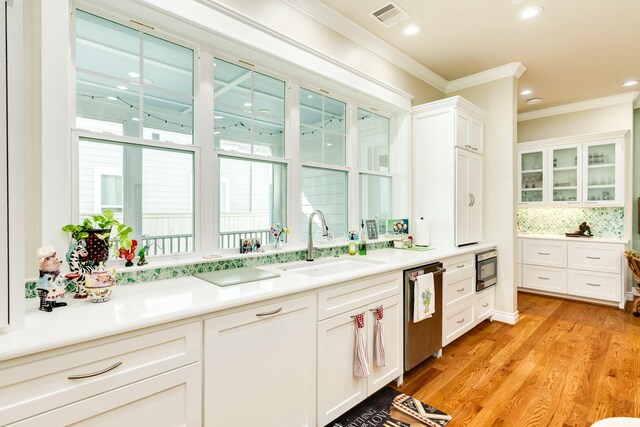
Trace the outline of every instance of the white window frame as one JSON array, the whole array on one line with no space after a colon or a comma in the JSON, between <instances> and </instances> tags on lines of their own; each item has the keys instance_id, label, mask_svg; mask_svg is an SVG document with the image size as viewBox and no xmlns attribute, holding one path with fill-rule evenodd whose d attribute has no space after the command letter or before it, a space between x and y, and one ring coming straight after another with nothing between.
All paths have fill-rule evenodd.
<instances>
[{"instance_id":1,"label":"white window frame","mask_svg":"<svg viewBox=\"0 0 640 427\"><path fill-rule=\"evenodd\" d=\"M359 154L359 139L357 122L356 125L355 125L357 148L356 152L358 157L356 160L357 164L358 200L358 204L357 208L359 215L364 215L360 210L360 201L363 196L360 187L360 176L364 175L369 176L373 176L386 177L391 179L391 215L394 215L394 173L393 150L395 138L395 121L393 115L378 111L377 109L367 108L359 105L355 110L355 117L357 121L357 111L362 110L387 118L389 121L389 156L388 161L389 172L382 172L361 168L360 169ZM374 218L362 218L365 220ZM379 223L377 227L381 227Z\"/></svg>"},{"instance_id":2,"label":"white window frame","mask_svg":"<svg viewBox=\"0 0 640 427\"><path fill-rule=\"evenodd\" d=\"M101 212L105 209L112 209L117 206L106 206L102 205L102 176L114 176L123 178L122 169L110 167L99 166L94 168L94 212ZM121 204L118 208L124 208Z\"/></svg>"}]
</instances>

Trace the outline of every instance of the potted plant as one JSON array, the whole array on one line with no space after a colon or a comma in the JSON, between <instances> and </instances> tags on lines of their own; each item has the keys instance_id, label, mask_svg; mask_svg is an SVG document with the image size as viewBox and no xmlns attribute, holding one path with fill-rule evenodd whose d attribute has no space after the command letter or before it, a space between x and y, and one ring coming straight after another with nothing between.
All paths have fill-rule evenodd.
<instances>
[{"instance_id":1,"label":"potted plant","mask_svg":"<svg viewBox=\"0 0 640 427\"><path fill-rule=\"evenodd\" d=\"M127 250L131 247L133 241L129 238L129 234L133 231L131 227L121 223L115 218L113 210L105 210L100 214L87 218L79 225L70 224L62 227L62 231L71 233L72 238L78 242L84 241L88 255L81 259L82 262L94 266L98 266L100 262L105 263L109 257L109 248L114 244L110 237L118 240L118 248L123 248ZM116 231L111 237L114 226Z\"/></svg>"}]
</instances>

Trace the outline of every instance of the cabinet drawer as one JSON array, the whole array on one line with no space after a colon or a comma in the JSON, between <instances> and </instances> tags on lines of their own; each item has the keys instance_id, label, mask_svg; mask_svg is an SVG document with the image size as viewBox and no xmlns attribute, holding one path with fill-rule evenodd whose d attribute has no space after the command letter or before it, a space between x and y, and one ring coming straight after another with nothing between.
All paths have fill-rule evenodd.
<instances>
[{"instance_id":1,"label":"cabinet drawer","mask_svg":"<svg viewBox=\"0 0 640 427\"><path fill-rule=\"evenodd\" d=\"M621 275L615 274L588 272L569 270L568 294L573 295L619 302L621 294Z\"/></svg>"},{"instance_id":2,"label":"cabinet drawer","mask_svg":"<svg viewBox=\"0 0 640 427\"><path fill-rule=\"evenodd\" d=\"M442 261L444 268L448 271L445 274L454 272L465 268L474 267L475 265L475 254L466 254L458 256L449 258Z\"/></svg>"},{"instance_id":3,"label":"cabinet drawer","mask_svg":"<svg viewBox=\"0 0 640 427\"><path fill-rule=\"evenodd\" d=\"M621 274L622 253L621 246L613 244L596 244L576 243L570 242L568 248L569 252L568 267L573 269L604 272L608 273Z\"/></svg>"},{"instance_id":4,"label":"cabinet drawer","mask_svg":"<svg viewBox=\"0 0 640 427\"><path fill-rule=\"evenodd\" d=\"M491 287L482 291L481 291L476 294L475 309L475 315L476 321L482 320L492 315L494 311L495 303L495 287Z\"/></svg>"},{"instance_id":5,"label":"cabinet drawer","mask_svg":"<svg viewBox=\"0 0 640 427\"><path fill-rule=\"evenodd\" d=\"M393 273L372 277L362 280L355 281L324 291L318 292L318 319L322 320L371 303L400 293L402 292L402 277L401 273Z\"/></svg>"},{"instance_id":6,"label":"cabinet drawer","mask_svg":"<svg viewBox=\"0 0 640 427\"><path fill-rule=\"evenodd\" d=\"M527 265L523 265L523 282L522 286L525 288L533 289L566 294L567 292L567 270L562 268L542 267Z\"/></svg>"},{"instance_id":7,"label":"cabinet drawer","mask_svg":"<svg viewBox=\"0 0 640 427\"><path fill-rule=\"evenodd\" d=\"M446 313L450 308L463 299L474 293L475 283L475 270L472 266L453 272L446 271L443 276L443 309Z\"/></svg>"},{"instance_id":8,"label":"cabinet drawer","mask_svg":"<svg viewBox=\"0 0 640 427\"><path fill-rule=\"evenodd\" d=\"M164 330L131 336L127 338L102 344L88 345L84 348L6 368L0 370L0 425L14 422L27 416L46 411L156 375L201 360L202 331L200 321L189 324L175 327Z\"/></svg>"},{"instance_id":9,"label":"cabinet drawer","mask_svg":"<svg viewBox=\"0 0 640 427\"><path fill-rule=\"evenodd\" d=\"M474 323L474 302L472 299L470 303L450 313L445 314L443 318L443 346L451 342L473 327Z\"/></svg>"},{"instance_id":10,"label":"cabinet drawer","mask_svg":"<svg viewBox=\"0 0 640 427\"><path fill-rule=\"evenodd\" d=\"M523 263L526 264L566 268L567 266L567 243L558 241L532 240L525 239L523 242Z\"/></svg>"}]
</instances>

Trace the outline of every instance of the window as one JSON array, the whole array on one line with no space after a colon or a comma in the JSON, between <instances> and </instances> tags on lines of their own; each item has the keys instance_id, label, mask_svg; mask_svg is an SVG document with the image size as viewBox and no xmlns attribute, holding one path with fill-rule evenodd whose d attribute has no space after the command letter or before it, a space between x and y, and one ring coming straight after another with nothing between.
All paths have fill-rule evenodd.
<instances>
[{"instance_id":1,"label":"window","mask_svg":"<svg viewBox=\"0 0 640 427\"><path fill-rule=\"evenodd\" d=\"M194 50L79 10L76 14L76 127L81 130L77 140L78 164L78 216L80 220L108 209L114 210L117 219L134 228L132 236L141 246L149 245L149 255L184 253L194 251L194 179L193 116Z\"/></svg>"},{"instance_id":2,"label":"window","mask_svg":"<svg viewBox=\"0 0 640 427\"><path fill-rule=\"evenodd\" d=\"M82 11L76 10L76 127L96 132L110 132L115 134L183 144L192 144L193 115L193 79L194 57L193 50ZM106 123L119 123L118 130Z\"/></svg>"},{"instance_id":3,"label":"window","mask_svg":"<svg viewBox=\"0 0 640 427\"><path fill-rule=\"evenodd\" d=\"M360 214L362 218L377 220L379 232L384 232L387 219L392 217L392 177L390 173L390 122L388 118L363 109L358 109L357 116L359 164L360 176Z\"/></svg>"},{"instance_id":4,"label":"window","mask_svg":"<svg viewBox=\"0 0 640 427\"><path fill-rule=\"evenodd\" d=\"M332 234L337 237L346 236L348 220L348 171L346 167L346 103L313 91L301 88L300 93L300 158L302 162L302 228L301 233L304 241L308 239L308 218L315 209L322 211ZM313 237L316 241L322 237L320 222L317 218L312 227Z\"/></svg>"},{"instance_id":5,"label":"window","mask_svg":"<svg viewBox=\"0 0 640 427\"><path fill-rule=\"evenodd\" d=\"M262 244L271 243L273 238L269 230L275 223L286 224L287 216L287 163L276 160L285 156L285 112L284 108L285 86L283 81L221 59L216 58L214 69L214 136L215 146L219 151L217 168L219 179L218 215L219 227L219 248L224 249L239 248L240 240L249 237L260 237ZM258 161L255 156L265 157Z\"/></svg>"}]
</instances>

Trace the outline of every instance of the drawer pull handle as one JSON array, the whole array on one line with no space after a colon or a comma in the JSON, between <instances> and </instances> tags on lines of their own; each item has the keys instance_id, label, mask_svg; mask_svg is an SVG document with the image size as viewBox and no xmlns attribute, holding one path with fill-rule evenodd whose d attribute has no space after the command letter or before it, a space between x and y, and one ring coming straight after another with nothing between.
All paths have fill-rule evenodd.
<instances>
[{"instance_id":1,"label":"drawer pull handle","mask_svg":"<svg viewBox=\"0 0 640 427\"><path fill-rule=\"evenodd\" d=\"M464 264L460 265L457 265L456 268L463 268L464 266Z\"/></svg>"},{"instance_id":2,"label":"drawer pull handle","mask_svg":"<svg viewBox=\"0 0 640 427\"><path fill-rule=\"evenodd\" d=\"M486 303L482 305L483 309L485 307L487 307L489 306L489 303Z\"/></svg>"},{"instance_id":3,"label":"drawer pull handle","mask_svg":"<svg viewBox=\"0 0 640 427\"><path fill-rule=\"evenodd\" d=\"M543 255L546 256L550 255L550 253L546 253L538 252L539 255Z\"/></svg>"},{"instance_id":4,"label":"drawer pull handle","mask_svg":"<svg viewBox=\"0 0 640 427\"><path fill-rule=\"evenodd\" d=\"M586 284L590 286L600 287L601 286L600 284L596 284L587 282Z\"/></svg>"},{"instance_id":5,"label":"drawer pull handle","mask_svg":"<svg viewBox=\"0 0 640 427\"><path fill-rule=\"evenodd\" d=\"M596 257L588 256L585 258L597 260L601 259L600 257Z\"/></svg>"},{"instance_id":6,"label":"drawer pull handle","mask_svg":"<svg viewBox=\"0 0 640 427\"><path fill-rule=\"evenodd\" d=\"M369 309L370 312L375 312L379 310L377 309L384 309L383 306L384 305L382 305L378 306L379 307L373 309Z\"/></svg>"},{"instance_id":7,"label":"drawer pull handle","mask_svg":"<svg viewBox=\"0 0 640 427\"><path fill-rule=\"evenodd\" d=\"M545 280L550 280L550 278L546 277L544 277L538 276L538 279Z\"/></svg>"},{"instance_id":8,"label":"drawer pull handle","mask_svg":"<svg viewBox=\"0 0 640 427\"><path fill-rule=\"evenodd\" d=\"M458 324L463 323L465 319L463 317L461 320L457 321Z\"/></svg>"},{"instance_id":9,"label":"drawer pull handle","mask_svg":"<svg viewBox=\"0 0 640 427\"><path fill-rule=\"evenodd\" d=\"M472 148L472 146L468 144L467 145L466 143L465 148Z\"/></svg>"},{"instance_id":10,"label":"drawer pull handle","mask_svg":"<svg viewBox=\"0 0 640 427\"><path fill-rule=\"evenodd\" d=\"M70 380L83 379L98 376L106 373L122 365L122 361L118 362L113 365L103 369L92 373L84 374L72 375L67 378Z\"/></svg>"},{"instance_id":11,"label":"drawer pull handle","mask_svg":"<svg viewBox=\"0 0 640 427\"><path fill-rule=\"evenodd\" d=\"M461 289L457 289L457 292L463 292L464 290L464 288L459 288Z\"/></svg>"},{"instance_id":12,"label":"drawer pull handle","mask_svg":"<svg viewBox=\"0 0 640 427\"><path fill-rule=\"evenodd\" d=\"M281 307L277 309L270 312L261 313L257 313L256 316L260 317L264 316L268 316L276 314L282 311L283 308Z\"/></svg>"}]
</instances>

